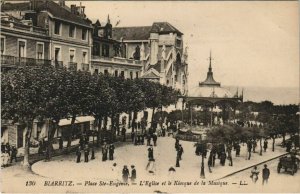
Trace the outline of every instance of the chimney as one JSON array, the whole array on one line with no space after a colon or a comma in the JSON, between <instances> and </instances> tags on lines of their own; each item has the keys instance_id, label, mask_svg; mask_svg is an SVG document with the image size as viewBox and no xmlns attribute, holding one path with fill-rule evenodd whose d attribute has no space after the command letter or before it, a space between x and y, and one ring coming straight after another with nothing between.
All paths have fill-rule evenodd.
<instances>
[{"instance_id":1,"label":"chimney","mask_svg":"<svg viewBox=\"0 0 300 194\"><path fill-rule=\"evenodd\" d=\"M59 0L59 5L63 7L65 6L65 0Z\"/></svg>"},{"instance_id":2,"label":"chimney","mask_svg":"<svg viewBox=\"0 0 300 194\"><path fill-rule=\"evenodd\" d=\"M71 6L71 13L76 14L76 6L77 5L73 4Z\"/></svg>"}]
</instances>

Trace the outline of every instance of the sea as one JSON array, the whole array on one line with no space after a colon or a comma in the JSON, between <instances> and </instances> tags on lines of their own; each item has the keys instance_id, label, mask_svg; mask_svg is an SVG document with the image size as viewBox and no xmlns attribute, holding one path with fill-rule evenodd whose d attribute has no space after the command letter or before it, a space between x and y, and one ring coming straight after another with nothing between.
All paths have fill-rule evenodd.
<instances>
[{"instance_id":1,"label":"sea","mask_svg":"<svg viewBox=\"0 0 300 194\"><path fill-rule=\"evenodd\" d=\"M247 86L245 87L240 87L239 88L239 95L241 92L242 88L243 88L244 92L244 97L243 102L248 101L259 102L267 100L273 102L273 104L277 105L300 104L299 89L298 87L259 87ZM236 93L237 86L222 86L228 89L234 94Z\"/></svg>"}]
</instances>

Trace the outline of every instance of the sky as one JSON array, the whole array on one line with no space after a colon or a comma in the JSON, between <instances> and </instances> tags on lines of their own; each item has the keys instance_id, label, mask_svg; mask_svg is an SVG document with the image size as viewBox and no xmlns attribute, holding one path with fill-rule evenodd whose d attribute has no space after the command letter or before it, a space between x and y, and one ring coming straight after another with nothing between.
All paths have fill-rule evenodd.
<instances>
[{"instance_id":1,"label":"sky","mask_svg":"<svg viewBox=\"0 0 300 194\"><path fill-rule=\"evenodd\" d=\"M256 1L252 2L242 1L177 1L173 2L167 1L162 2L156 1L152 2L134 1L136 2L110 1L83 1L82 3L86 8L86 14L93 22L97 19L105 23L109 14L111 22L114 26L120 20L119 26L149 26L154 22L167 21L184 33L184 45L188 47L189 79L189 87L197 86L199 81L204 81L208 67L208 60L210 49L213 57L212 66L215 80L220 82L224 85L243 87L299 87L299 10L297 1ZM68 6L74 2L67 2ZM77 0L76 5L80 4Z\"/></svg>"}]
</instances>

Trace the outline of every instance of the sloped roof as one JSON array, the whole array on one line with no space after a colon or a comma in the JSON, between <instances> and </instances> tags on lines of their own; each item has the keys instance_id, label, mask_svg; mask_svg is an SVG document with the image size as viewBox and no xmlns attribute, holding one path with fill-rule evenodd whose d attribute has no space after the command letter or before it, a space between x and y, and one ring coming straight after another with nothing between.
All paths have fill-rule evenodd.
<instances>
[{"instance_id":1,"label":"sloped roof","mask_svg":"<svg viewBox=\"0 0 300 194\"><path fill-rule=\"evenodd\" d=\"M146 72L142 77L141 75L141 78L146 79L160 79L160 75L159 74L155 69L152 68Z\"/></svg>"},{"instance_id":2,"label":"sloped roof","mask_svg":"<svg viewBox=\"0 0 300 194\"><path fill-rule=\"evenodd\" d=\"M36 10L39 11L44 11L46 10L50 12L55 18L67 21L76 23L87 27L91 27L91 22L87 19L85 19L71 12L70 11L70 10L63 7L52 1L37 1L37 6ZM30 2L25 2L27 3L22 2L24 3L6 3L2 5L2 11L16 10L23 11L30 10Z\"/></svg>"},{"instance_id":3,"label":"sloped roof","mask_svg":"<svg viewBox=\"0 0 300 194\"><path fill-rule=\"evenodd\" d=\"M167 22L154 22L153 24L150 32L163 33L172 33L170 32L176 33L180 35L183 35L183 33L181 32L169 23Z\"/></svg>"},{"instance_id":4,"label":"sloped roof","mask_svg":"<svg viewBox=\"0 0 300 194\"><path fill-rule=\"evenodd\" d=\"M112 33L113 38L119 40L122 38L124 39L122 40L148 40L150 36L150 31L152 27L150 26L141 26L137 27L117 27L113 28Z\"/></svg>"}]
</instances>

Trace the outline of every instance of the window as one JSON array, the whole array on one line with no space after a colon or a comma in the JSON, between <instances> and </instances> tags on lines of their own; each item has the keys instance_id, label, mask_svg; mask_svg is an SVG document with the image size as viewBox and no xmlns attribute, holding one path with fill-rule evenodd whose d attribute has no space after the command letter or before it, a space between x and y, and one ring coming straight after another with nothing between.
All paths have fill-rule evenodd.
<instances>
[{"instance_id":1,"label":"window","mask_svg":"<svg viewBox=\"0 0 300 194\"><path fill-rule=\"evenodd\" d=\"M130 72L130 79L133 79L133 72Z\"/></svg>"},{"instance_id":2,"label":"window","mask_svg":"<svg viewBox=\"0 0 300 194\"><path fill-rule=\"evenodd\" d=\"M70 62L74 62L75 54L75 50L70 50L69 53L69 58L70 56L69 61Z\"/></svg>"},{"instance_id":3,"label":"window","mask_svg":"<svg viewBox=\"0 0 300 194\"><path fill-rule=\"evenodd\" d=\"M97 75L99 74L99 70L97 69L96 68L94 73Z\"/></svg>"},{"instance_id":4,"label":"window","mask_svg":"<svg viewBox=\"0 0 300 194\"><path fill-rule=\"evenodd\" d=\"M136 78L140 77L139 76L139 73L137 71L136 73Z\"/></svg>"},{"instance_id":5,"label":"window","mask_svg":"<svg viewBox=\"0 0 300 194\"><path fill-rule=\"evenodd\" d=\"M118 77L118 70L115 70L115 77Z\"/></svg>"},{"instance_id":6,"label":"window","mask_svg":"<svg viewBox=\"0 0 300 194\"><path fill-rule=\"evenodd\" d=\"M60 48L55 48L55 55L54 58L55 56L55 61L60 61Z\"/></svg>"},{"instance_id":7,"label":"window","mask_svg":"<svg viewBox=\"0 0 300 194\"><path fill-rule=\"evenodd\" d=\"M70 25L69 28L69 37L75 38L75 26L74 25Z\"/></svg>"},{"instance_id":8,"label":"window","mask_svg":"<svg viewBox=\"0 0 300 194\"><path fill-rule=\"evenodd\" d=\"M107 44L103 44L102 47L102 56L107 57L109 57L109 45Z\"/></svg>"},{"instance_id":9,"label":"window","mask_svg":"<svg viewBox=\"0 0 300 194\"><path fill-rule=\"evenodd\" d=\"M1 48L0 47L1 50L1 54L4 54L5 52L5 38L3 37L1 37L1 46L0 44Z\"/></svg>"},{"instance_id":10,"label":"window","mask_svg":"<svg viewBox=\"0 0 300 194\"><path fill-rule=\"evenodd\" d=\"M44 59L44 44L42 43L37 43L36 50L36 58L39 59Z\"/></svg>"},{"instance_id":11,"label":"window","mask_svg":"<svg viewBox=\"0 0 300 194\"><path fill-rule=\"evenodd\" d=\"M60 35L60 30L61 32L60 28L61 30L61 23L59 21L55 21L54 30L54 34Z\"/></svg>"},{"instance_id":12,"label":"window","mask_svg":"<svg viewBox=\"0 0 300 194\"><path fill-rule=\"evenodd\" d=\"M121 71L121 77L124 78L125 77L124 72L125 71Z\"/></svg>"},{"instance_id":13,"label":"window","mask_svg":"<svg viewBox=\"0 0 300 194\"><path fill-rule=\"evenodd\" d=\"M82 40L87 40L87 29L83 28L82 31Z\"/></svg>"},{"instance_id":14,"label":"window","mask_svg":"<svg viewBox=\"0 0 300 194\"><path fill-rule=\"evenodd\" d=\"M19 50L19 57L26 57L26 41L20 40L18 42L19 48L18 52Z\"/></svg>"},{"instance_id":15,"label":"window","mask_svg":"<svg viewBox=\"0 0 300 194\"><path fill-rule=\"evenodd\" d=\"M181 39L176 39L176 47L181 47Z\"/></svg>"},{"instance_id":16,"label":"window","mask_svg":"<svg viewBox=\"0 0 300 194\"><path fill-rule=\"evenodd\" d=\"M87 63L87 52L83 51L82 58L82 63L88 64Z\"/></svg>"},{"instance_id":17,"label":"window","mask_svg":"<svg viewBox=\"0 0 300 194\"><path fill-rule=\"evenodd\" d=\"M98 43L94 42L93 47L93 55L96 56L100 56L100 47Z\"/></svg>"},{"instance_id":18,"label":"window","mask_svg":"<svg viewBox=\"0 0 300 194\"><path fill-rule=\"evenodd\" d=\"M177 82L177 75L175 75L175 82Z\"/></svg>"},{"instance_id":19,"label":"window","mask_svg":"<svg viewBox=\"0 0 300 194\"><path fill-rule=\"evenodd\" d=\"M108 70L106 68L104 71L105 76L106 75L108 75Z\"/></svg>"}]
</instances>

